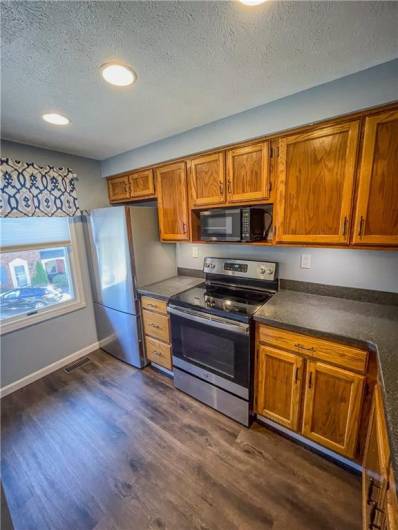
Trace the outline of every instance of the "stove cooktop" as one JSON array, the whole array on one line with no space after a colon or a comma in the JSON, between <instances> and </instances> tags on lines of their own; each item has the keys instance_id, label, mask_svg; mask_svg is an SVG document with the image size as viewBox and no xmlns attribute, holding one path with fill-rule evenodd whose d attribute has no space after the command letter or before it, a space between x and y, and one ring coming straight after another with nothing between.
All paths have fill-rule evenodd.
<instances>
[{"instance_id":1,"label":"stove cooktop","mask_svg":"<svg viewBox=\"0 0 398 530\"><path fill-rule=\"evenodd\" d=\"M216 286L203 283L180 294L174 296L169 300L173 304L193 308L231 318L238 318L241 320L247 320L265 303L272 297L273 293L269 292L254 291L248 289L234 288L226 286Z\"/></svg>"}]
</instances>

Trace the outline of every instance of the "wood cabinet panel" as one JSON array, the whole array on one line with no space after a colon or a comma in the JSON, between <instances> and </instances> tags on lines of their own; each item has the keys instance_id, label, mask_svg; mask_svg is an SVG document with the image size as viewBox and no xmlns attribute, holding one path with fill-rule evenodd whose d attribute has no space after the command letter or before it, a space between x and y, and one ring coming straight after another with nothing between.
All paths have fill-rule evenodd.
<instances>
[{"instance_id":1,"label":"wood cabinet panel","mask_svg":"<svg viewBox=\"0 0 398 530\"><path fill-rule=\"evenodd\" d=\"M187 192L187 178L185 161L165 166L156 169L156 182L158 201L158 210L161 239L170 241L189 240L189 222Z\"/></svg>"},{"instance_id":2,"label":"wood cabinet panel","mask_svg":"<svg viewBox=\"0 0 398 530\"><path fill-rule=\"evenodd\" d=\"M189 166L190 172L189 177L191 204L193 206L202 206L223 204L225 201L225 173L224 152L192 158L189 162Z\"/></svg>"},{"instance_id":3,"label":"wood cabinet panel","mask_svg":"<svg viewBox=\"0 0 398 530\"><path fill-rule=\"evenodd\" d=\"M354 178L359 132L359 121L316 129L312 131L281 138L279 144L279 173L276 208L276 241L296 243L322 243L341 244L348 243L353 193Z\"/></svg>"},{"instance_id":4,"label":"wood cabinet panel","mask_svg":"<svg viewBox=\"0 0 398 530\"><path fill-rule=\"evenodd\" d=\"M301 385L303 370L303 360L300 356L281 351L271 347L259 346L257 353L257 392L256 396L257 412L263 416L283 425L288 428L296 431L298 427L298 418L300 403Z\"/></svg>"},{"instance_id":5,"label":"wood cabinet panel","mask_svg":"<svg viewBox=\"0 0 398 530\"><path fill-rule=\"evenodd\" d=\"M107 180L108 192L109 202L120 202L124 201L129 200L130 196L130 187L128 174L124 176L116 177Z\"/></svg>"},{"instance_id":6,"label":"wood cabinet panel","mask_svg":"<svg viewBox=\"0 0 398 530\"><path fill-rule=\"evenodd\" d=\"M146 335L145 339L146 347L146 353L149 360L154 362L170 370L172 366L171 348L170 344L167 344Z\"/></svg>"},{"instance_id":7,"label":"wood cabinet panel","mask_svg":"<svg viewBox=\"0 0 398 530\"><path fill-rule=\"evenodd\" d=\"M317 359L361 373L365 373L367 368L368 360L368 352L362 349L328 340L269 326L258 325L258 337L261 342L269 344L279 348L284 348L304 355L310 358Z\"/></svg>"},{"instance_id":8,"label":"wood cabinet panel","mask_svg":"<svg viewBox=\"0 0 398 530\"><path fill-rule=\"evenodd\" d=\"M169 320L167 316L152 312L145 309L141 312L143 313L144 333L154 338L160 339L162 341L168 343L170 342L169 324Z\"/></svg>"},{"instance_id":9,"label":"wood cabinet panel","mask_svg":"<svg viewBox=\"0 0 398 530\"><path fill-rule=\"evenodd\" d=\"M162 314L167 315L167 301L163 300L161 300L146 296L142 296L141 300L142 308L150 311L154 311Z\"/></svg>"},{"instance_id":10,"label":"wood cabinet panel","mask_svg":"<svg viewBox=\"0 0 398 530\"><path fill-rule=\"evenodd\" d=\"M263 200L269 199L270 193L270 184L269 141L229 150L227 152L227 201L232 203Z\"/></svg>"},{"instance_id":11,"label":"wood cabinet panel","mask_svg":"<svg viewBox=\"0 0 398 530\"><path fill-rule=\"evenodd\" d=\"M153 169L149 169L133 173L129 176L130 186L130 190L131 198L143 198L150 197L154 196L155 192L154 180L153 173Z\"/></svg>"},{"instance_id":12,"label":"wood cabinet panel","mask_svg":"<svg viewBox=\"0 0 398 530\"><path fill-rule=\"evenodd\" d=\"M366 117L363 148L359 176L359 184L354 228L352 240L354 244L398 245L398 110L378 114L367 118Z\"/></svg>"},{"instance_id":13,"label":"wood cabinet panel","mask_svg":"<svg viewBox=\"0 0 398 530\"><path fill-rule=\"evenodd\" d=\"M345 370L315 361L310 360L307 365L306 388L305 392L303 426L303 435L329 448L350 458L354 456L355 452L361 407L364 377Z\"/></svg>"}]
</instances>

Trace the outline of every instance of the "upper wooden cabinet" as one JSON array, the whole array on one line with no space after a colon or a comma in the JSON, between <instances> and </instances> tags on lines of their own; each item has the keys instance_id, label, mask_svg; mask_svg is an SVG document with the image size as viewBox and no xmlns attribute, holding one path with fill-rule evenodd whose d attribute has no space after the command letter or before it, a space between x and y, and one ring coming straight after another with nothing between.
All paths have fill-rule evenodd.
<instances>
[{"instance_id":1,"label":"upper wooden cabinet","mask_svg":"<svg viewBox=\"0 0 398 530\"><path fill-rule=\"evenodd\" d=\"M227 151L227 201L233 203L238 203L265 200L269 198L270 194L270 184L269 141L258 143L244 147L233 149Z\"/></svg>"},{"instance_id":2,"label":"upper wooden cabinet","mask_svg":"<svg viewBox=\"0 0 398 530\"><path fill-rule=\"evenodd\" d=\"M352 242L356 244L398 245L398 110L380 113L366 118L365 124L364 139L359 175L359 184L354 228Z\"/></svg>"},{"instance_id":3,"label":"upper wooden cabinet","mask_svg":"<svg viewBox=\"0 0 398 530\"><path fill-rule=\"evenodd\" d=\"M303 357L267 346L259 346L257 350L257 391L256 396L257 402L256 411L263 416L279 423L292 430L296 431L298 427L298 422L300 403L301 385L303 369Z\"/></svg>"},{"instance_id":4,"label":"upper wooden cabinet","mask_svg":"<svg viewBox=\"0 0 398 530\"><path fill-rule=\"evenodd\" d=\"M295 243L319 243L344 244L349 242L349 234L355 169L359 132L359 121L353 121L348 123L315 129L311 131L281 138L279 144L279 168L277 198L274 210L276 219L276 241Z\"/></svg>"},{"instance_id":5,"label":"upper wooden cabinet","mask_svg":"<svg viewBox=\"0 0 398 530\"><path fill-rule=\"evenodd\" d=\"M303 428L303 435L335 451L352 458L355 453L361 408L364 376L326 364L308 360L304 407Z\"/></svg>"},{"instance_id":6,"label":"upper wooden cabinet","mask_svg":"<svg viewBox=\"0 0 398 530\"><path fill-rule=\"evenodd\" d=\"M156 182L158 201L158 211L160 230L160 235L162 240L176 241L189 239L189 216L187 194L187 175L185 161L173 164L163 166L156 169Z\"/></svg>"},{"instance_id":7,"label":"upper wooden cabinet","mask_svg":"<svg viewBox=\"0 0 398 530\"><path fill-rule=\"evenodd\" d=\"M191 206L202 206L222 204L225 202L225 173L224 152L201 156L193 158L189 162L189 174Z\"/></svg>"},{"instance_id":8,"label":"upper wooden cabinet","mask_svg":"<svg viewBox=\"0 0 398 530\"><path fill-rule=\"evenodd\" d=\"M130 199L130 189L129 178L128 174L123 176L110 178L107 180L109 201L112 202L122 202Z\"/></svg>"},{"instance_id":9,"label":"upper wooden cabinet","mask_svg":"<svg viewBox=\"0 0 398 530\"><path fill-rule=\"evenodd\" d=\"M130 187L130 194L131 198L145 198L149 197L154 196L155 192L153 173L153 169L146 169L148 170L139 171L130 175L129 177Z\"/></svg>"}]
</instances>

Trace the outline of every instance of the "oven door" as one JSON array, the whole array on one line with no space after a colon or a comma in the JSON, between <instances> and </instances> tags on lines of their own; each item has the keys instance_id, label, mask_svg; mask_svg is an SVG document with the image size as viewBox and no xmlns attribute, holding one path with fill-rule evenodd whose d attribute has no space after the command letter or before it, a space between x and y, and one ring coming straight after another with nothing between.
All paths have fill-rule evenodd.
<instances>
[{"instance_id":1,"label":"oven door","mask_svg":"<svg viewBox=\"0 0 398 530\"><path fill-rule=\"evenodd\" d=\"M227 209L205 211L200 213L200 221L201 239L209 241L241 241L241 210L237 208L235 209L225 210Z\"/></svg>"},{"instance_id":2,"label":"oven door","mask_svg":"<svg viewBox=\"0 0 398 530\"><path fill-rule=\"evenodd\" d=\"M171 318L173 361L175 366L230 392L244 399L249 399L250 355L250 326L247 324L176 306L169 306L168 310Z\"/></svg>"}]
</instances>

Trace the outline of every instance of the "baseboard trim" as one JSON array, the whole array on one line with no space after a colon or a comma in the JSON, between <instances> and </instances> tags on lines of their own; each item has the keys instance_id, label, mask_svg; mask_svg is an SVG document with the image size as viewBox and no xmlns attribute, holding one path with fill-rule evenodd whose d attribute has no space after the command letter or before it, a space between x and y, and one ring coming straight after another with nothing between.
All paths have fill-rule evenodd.
<instances>
[{"instance_id":1,"label":"baseboard trim","mask_svg":"<svg viewBox=\"0 0 398 530\"><path fill-rule=\"evenodd\" d=\"M343 456L312 441L307 438L284 427L261 415L257 414L256 416L258 421L285 435L287 437L295 440L301 444L321 454L347 468L348 468L357 473L361 473L362 469L361 465Z\"/></svg>"},{"instance_id":2,"label":"baseboard trim","mask_svg":"<svg viewBox=\"0 0 398 530\"><path fill-rule=\"evenodd\" d=\"M100 348L99 342L97 341L69 355L24 377L10 384L5 386L0 389L0 399L30 384L59 369Z\"/></svg>"}]
</instances>

